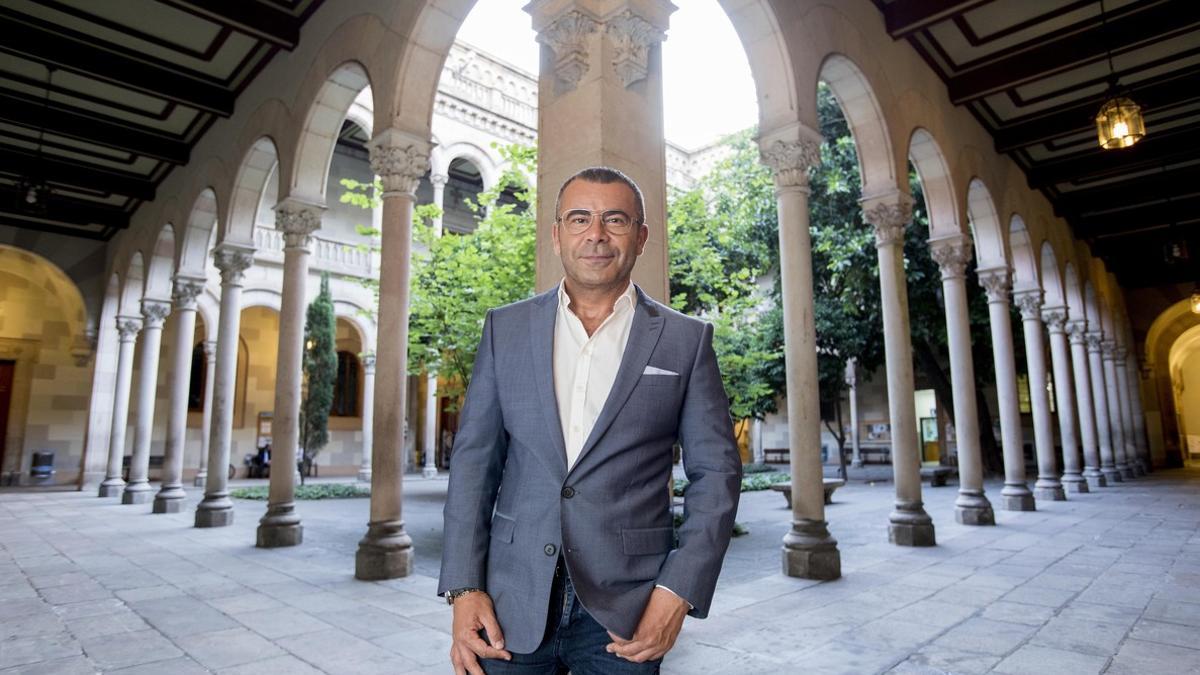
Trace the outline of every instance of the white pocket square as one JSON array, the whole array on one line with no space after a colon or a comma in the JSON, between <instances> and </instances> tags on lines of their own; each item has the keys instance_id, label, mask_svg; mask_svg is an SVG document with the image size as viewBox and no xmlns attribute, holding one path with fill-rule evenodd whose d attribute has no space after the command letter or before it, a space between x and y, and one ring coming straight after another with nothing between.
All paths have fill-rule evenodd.
<instances>
[{"instance_id":1,"label":"white pocket square","mask_svg":"<svg viewBox=\"0 0 1200 675\"><path fill-rule=\"evenodd\" d=\"M678 373L648 365L643 372L644 375L651 375L678 376L680 375Z\"/></svg>"}]
</instances>

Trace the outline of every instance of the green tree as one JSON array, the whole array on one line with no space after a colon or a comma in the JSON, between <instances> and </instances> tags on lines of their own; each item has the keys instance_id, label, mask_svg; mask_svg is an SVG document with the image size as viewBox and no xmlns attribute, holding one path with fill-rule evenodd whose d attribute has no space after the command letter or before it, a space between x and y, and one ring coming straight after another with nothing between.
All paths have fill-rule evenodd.
<instances>
[{"instance_id":1,"label":"green tree","mask_svg":"<svg viewBox=\"0 0 1200 675\"><path fill-rule=\"evenodd\" d=\"M305 391L301 408L301 444L305 468L309 467L317 454L328 442L328 419L333 401L337 373L336 328L333 302L329 287L329 273L322 273L320 292L307 309L304 339L303 370L305 378ZM302 484L305 472L301 471ZM287 449L282 449L283 454L287 455Z\"/></svg>"}]
</instances>

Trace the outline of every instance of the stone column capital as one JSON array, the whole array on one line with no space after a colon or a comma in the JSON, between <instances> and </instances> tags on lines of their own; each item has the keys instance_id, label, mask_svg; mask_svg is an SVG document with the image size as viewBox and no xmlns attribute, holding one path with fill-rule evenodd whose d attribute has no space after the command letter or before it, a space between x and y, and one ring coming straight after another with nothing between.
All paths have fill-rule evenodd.
<instances>
[{"instance_id":1,"label":"stone column capital","mask_svg":"<svg viewBox=\"0 0 1200 675\"><path fill-rule=\"evenodd\" d=\"M156 329L161 328L166 317L170 314L171 308L170 302L156 299L146 298L141 301L141 311L144 322L143 327L147 329Z\"/></svg>"},{"instance_id":2,"label":"stone column capital","mask_svg":"<svg viewBox=\"0 0 1200 675\"><path fill-rule=\"evenodd\" d=\"M548 46L554 54L554 74L564 91L574 90L590 68L588 42L588 38L600 28L600 22L575 8L562 13L539 26L539 15L533 10L527 8L534 16L537 42Z\"/></svg>"},{"instance_id":3,"label":"stone column capital","mask_svg":"<svg viewBox=\"0 0 1200 675\"><path fill-rule=\"evenodd\" d=\"M285 245L285 250L289 248L302 248L307 249L311 242L311 236L313 232L320 228L322 212L326 209L323 205L305 201L292 197L288 197L277 204L275 208L275 221L276 229L282 232Z\"/></svg>"},{"instance_id":4,"label":"stone column capital","mask_svg":"<svg viewBox=\"0 0 1200 675\"><path fill-rule=\"evenodd\" d=\"M1111 360L1115 359L1116 343L1114 340L1102 338L1100 344L1103 355L1106 360Z\"/></svg>"},{"instance_id":5,"label":"stone column capital","mask_svg":"<svg viewBox=\"0 0 1200 675\"><path fill-rule=\"evenodd\" d=\"M1102 352L1102 347L1103 337L1101 332L1097 331L1090 331L1085 334L1085 338L1087 346L1089 352L1100 353Z\"/></svg>"},{"instance_id":6,"label":"stone column capital","mask_svg":"<svg viewBox=\"0 0 1200 675\"><path fill-rule=\"evenodd\" d=\"M254 249L229 243L217 244L213 251L214 264L221 274L223 284L233 286L240 285L245 271L253 262Z\"/></svg>"},{"instance_id":7,"label":"stone column capital","mask_svg":"<svg viewBox=\"0 0 1200 675\"><path fill-rule=\"evenodd\" d=\"M606 20L606 31L613 48L612 64L618 77L626 88L647 77L649 70L649 53L652 46L659 44L667 38L664 29L657 26L640 13L636 13L629 7Z\"/></svg>"},{"instance_id":8,"label":"stone column capital","mask_svg":"<svg viewBox=\"0 0 1200 675\"><path fill-rule=\"evenodd\" d=\"M1114 349L1114 357L1116 361L1120 364L1124 364L1127 358L1128 350L1123 346L1118 345Z\"/></svg>"},{"instance_id":9,"label":"stone column capital","mask_svg":"<svg viewBox=\"0 0 1200 675\"><path fill-rule=\"evenodd\" d=\"M938 265L942 276L943 281L965 277L966 266L973 257L973 243L968 235L960 234L954 236L929 240L931 256Z\"/></svg>"},{"instance_id":10,"label":"stone column capital","mask_svg":"<svg viewBox=\"0 0 1200 675\"><path fill-rule=\"evenodd\" d=\"M873 226L877 247L896 245L903 246L905 228L912 220L913 198L897 189L889 193L862 199L861 204L865 221Z\"/></svg>"},{"instance_id":11,"label":"stone column capital","mask_svg":"<svg viewBox=\"0 0 1200 675\"><path fill-rule=\"evenodd\" d=\"M820 163L820 146L823 140L818 132L798 124L793 124L786 127L761 134L757 140L759 146L761 162L772 170L777 193L791 189L801 190L807 192L809 183L808 170Z\"/></svg>"},{"instance_id":12,"label":"stone column capital","mask_svg":"<svg viewBox=\"0 0 1200 675\"><path fill-rule=\"evenodd\" d=\"M1063 306L1043 306L1041 316L1043 322L1051 334L1061 333L1065 331L1067 322L1067 309Z\"/></svg>"},{"instance_id":13,"label":"stone column capital","mask_svg":"<svg viewBox=\"0 0 1200 675\"><path fill-rule=\"evenodd\" d=\"M448 182L448 177L446 174L442 174L431 174L430 181L434 188L444 187Z\"/></svg>"},{"instance_id":14,"label":"stone column capital","mask_svg":"<svg viewBox=\"0 0 1200 675\"><path fill-rule=\"evenodd\" d=\"M989 303L1007 303L1009 298L1010 271L1008 267L1001 266L977 270L979 281L987 294Z\"/></svg>"},{"instance_id":15,"label":"stone column capital","mask_svg":"<svg viewBox=\"0 0 1200 675\"><path fill-rule=\"evenodd\" d=\"M1013 292L1013 300L1020 312L1024 321L1039 321L1043 304L1043 291L1039 289L1021 289Z\"/></svg>"},{"instance_id":16,"label":"stone column capital","mask_svg":"<svg viewBox=\"0 0 1200 675\"><path fill-rule=\"evenodd\" d=\"M140 331L142 327L142 321L140 317L130 316L116 316L116 325L119 335L120 342L132 342Z\"/></svg>"},{"instance_id":17,"label":"stone column capital","mask_svg":"<svg viewBox=\"0 0 1200 675\"><path fill-rule=\"evenodd\" d=\"M1085 320L1073 320L1067 322L1065 328L1071 344L1086 345L1086 341L1087 325Z\"/></svg>"},{"instance_id":18,"label":"stone column capital","mask_svg":"<svg viewBox=\"0 0 1200 675\"><path fill-rule=\"evenodd\" d=\"M376 361L376 355L373 353L366 353L361 356L361 361L365 375L373 375L375 371Z\"/></svg>"},{"instance_id":19,"label":"stone column capital","mask_svg":"<svg viewBox=\"0 0 1200 675\"><path fill-rule=\"evenodd\" d=\"M195 310L198 296L203 292L205 280L201 279L183 276L175 276L172 294L172 304L175 310Z\"/></svg>"},{"instance_id":20,"label":"stone column capital","mask_svg":"<svg viewBox=\"0 0 1200 675\"><path fill-rule=\"evenodd\" d=\"M403 195L415 199L415 193L421 179L430 168L430 156L432 147L429 140L392 128L377 134L368 144L371 170L381 178L384 188L384 197Z\"/></svg>"}]
</instances>

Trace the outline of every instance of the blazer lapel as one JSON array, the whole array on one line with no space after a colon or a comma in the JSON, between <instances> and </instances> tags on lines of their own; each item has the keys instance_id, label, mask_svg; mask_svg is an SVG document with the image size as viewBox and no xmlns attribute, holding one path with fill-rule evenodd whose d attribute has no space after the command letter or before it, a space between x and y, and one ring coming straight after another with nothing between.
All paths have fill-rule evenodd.
<instances>
[{"instance_id":1,"label":"blazer lapel","mask_svg":"<svg viewBox=\"0 0 1200 675\"><path fill-rule=\"evenodd\" d=\"M558 306L557 286L543 294L534 305L530 315L531 321L530 331L534 376L541 409L544 414L547 431L545 435L551 439L551 447L554 457L548 458L551 466L557 468L559 475L566 477L566 455L561 423L556 398L553 376L553 340Z\"/></svg>"},{"instance_id":2,"label":"blazer lapel","mask_svg":"<svg viewBox=\"0 0 1200 675\"><path fill-rule=\"evenodd\" d=\"M635 286L638 298L628 340L614 384L590 434L572 468L578 467L587 453L594 447L615 419L629 397L646 367L661 334L664 320L639 288Z\"/></svg>"}]
</instances>

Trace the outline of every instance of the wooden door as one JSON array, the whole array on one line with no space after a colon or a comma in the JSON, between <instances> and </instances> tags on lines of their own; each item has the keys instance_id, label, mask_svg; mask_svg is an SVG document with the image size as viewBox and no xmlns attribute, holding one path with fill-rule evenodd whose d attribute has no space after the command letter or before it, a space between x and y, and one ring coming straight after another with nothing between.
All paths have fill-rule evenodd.
<instances>
[{"instance_id":1,"label":"wooden door","mask_svg":"<svg viewBox=\"0 0 1200 675\"><path fill-rule=\"evenodd\" d=\"M5 456L7 436L7 427L11 401L15 367L15 361L0 361L0 471L5 465Z\"/></svg>"}]
</instances>

